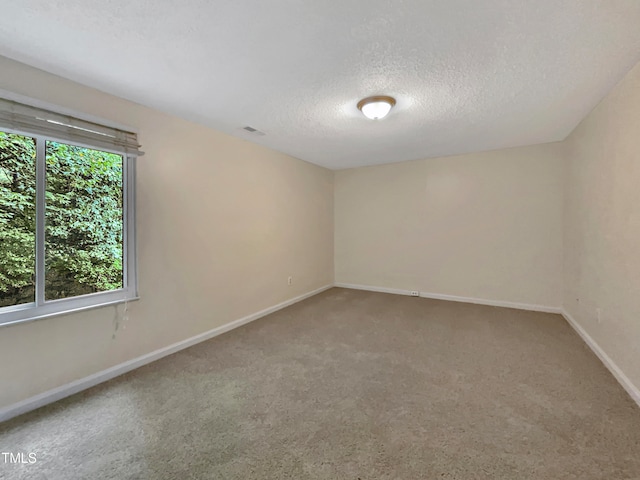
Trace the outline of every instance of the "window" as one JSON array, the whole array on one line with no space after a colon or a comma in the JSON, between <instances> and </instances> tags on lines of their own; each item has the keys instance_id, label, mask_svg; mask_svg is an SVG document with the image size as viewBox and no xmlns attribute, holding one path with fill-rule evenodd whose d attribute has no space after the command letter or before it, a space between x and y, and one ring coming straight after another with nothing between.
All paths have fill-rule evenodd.
<instances>
[{"instance_id":1,"label":"window","mask_svg":"<svg viewBox=\"0 0 640 480\"><path fill-rule=\"evenodd\" d=\"M140 154L135 134L43 110L0 98L0 324L12 323L129 300L137 297L135 262L135 159Z\"/></svg>"}]
</instances>

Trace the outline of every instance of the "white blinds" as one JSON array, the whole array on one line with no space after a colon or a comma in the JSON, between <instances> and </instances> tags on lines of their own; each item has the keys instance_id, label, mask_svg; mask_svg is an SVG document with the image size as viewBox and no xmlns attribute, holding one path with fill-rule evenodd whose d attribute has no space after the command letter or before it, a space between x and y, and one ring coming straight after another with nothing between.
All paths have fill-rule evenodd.
<instances>
[{"instance_id":1,"label":"white blinds","mask_svg":"<svg viewBox=\"0 0 640 480\"><path fill-rule=\"evenodd\" d=\"M99 149L115 150L131 155L143 155L135 133L129 132L64 115L0 98L0 127L38 135L49 136L61 141L72 143L78 143L82 145Z\"/></svg>"}]
</instances>

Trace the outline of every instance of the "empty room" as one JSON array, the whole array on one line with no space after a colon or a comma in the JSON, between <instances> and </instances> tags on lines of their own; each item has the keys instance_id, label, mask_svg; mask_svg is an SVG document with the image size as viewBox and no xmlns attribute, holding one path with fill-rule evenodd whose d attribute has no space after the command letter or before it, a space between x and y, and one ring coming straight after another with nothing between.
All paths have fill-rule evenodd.
<instances>
[{"instance_id":1,"label":"empty room","mask_svg":"<svg viewBox=\"0 0 640 480\"><path fill-rule=\"evenodd\" d=\"M418 479L583 480L640 479L640 0L431 0L255 1L23 0L1 3L0 32L0 480L219 479L413 480Z\"/></svg>"}]
</instances>

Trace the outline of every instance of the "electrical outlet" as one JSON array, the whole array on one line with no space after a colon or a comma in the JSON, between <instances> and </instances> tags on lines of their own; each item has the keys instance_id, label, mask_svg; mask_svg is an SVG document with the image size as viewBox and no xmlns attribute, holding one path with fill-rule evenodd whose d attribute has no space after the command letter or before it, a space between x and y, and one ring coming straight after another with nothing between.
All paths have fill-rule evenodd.
<instances>
[{"instance_id":1,"label":"electrical outlet","mask_svg":"<svg viewBox=\"0 0 640 480\"><path fill-rule=\"evenodd\" d=\"M288 279L288 285L292 285L292 276L289 276Z\"/></svg>"},{"instance_id":2,"label":"electrical outlet","mask_svg":"<svg viewBox=\"0 0 640 480\"><path fill-rule=\"evenodd\" d=\"M419 297L420 295L419 291L411 291L410 295L414 297Z\"/></svg>"}]
</instances>

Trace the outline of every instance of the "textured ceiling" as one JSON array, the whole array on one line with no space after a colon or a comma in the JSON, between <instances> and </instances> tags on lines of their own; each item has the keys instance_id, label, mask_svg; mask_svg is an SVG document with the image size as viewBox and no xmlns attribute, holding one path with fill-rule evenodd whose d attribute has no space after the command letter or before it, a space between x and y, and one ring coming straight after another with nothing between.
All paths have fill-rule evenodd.
<instances>
[{"instance_id":1,"label":"textured ceiling","mask_svg":"<svg viewBox=\"0 0 640 480\"><path fill-rule=\"evenodd\" d=\"M178 115L329 168L343 168L562 140L640 58L640 0L271 0L180 0L22 0L2 2L0 20L0 54L119 96ZM375 94L393 95L398 103L386 119L376 122L365 119L356 108L358 99ZM255 137L241 129L247 124L266 133Z\"/></svg>"}]
</instances>

